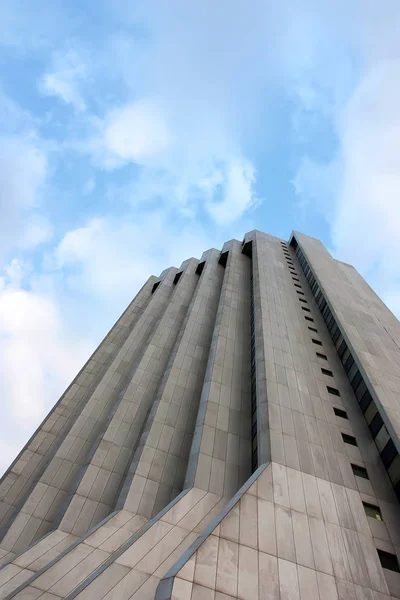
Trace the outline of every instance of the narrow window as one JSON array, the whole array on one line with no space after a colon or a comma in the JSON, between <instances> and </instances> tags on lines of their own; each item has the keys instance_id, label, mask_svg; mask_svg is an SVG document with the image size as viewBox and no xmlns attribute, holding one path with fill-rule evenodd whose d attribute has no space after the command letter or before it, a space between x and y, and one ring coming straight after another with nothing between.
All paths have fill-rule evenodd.
<instances>
[{"instance_id":1,"label":"narrow window","mask_svg":"<svg viewBox=\"0 0 400 600\"><path fill-rule=\"evenodd\" d=\"M321 368L321 370L323 374L328 376L333 377L333 372L327 369Z\"/></svg>"},{"instance_id":2,"label":"narrow window","mask_svg":"<svg viewBox=\"0 0 400 600\"><path fill-rule=\"evenodd\" d=\"M377 549L377 551L381 564L382 568L390 570L396 572L400 573L400 569L398 561L396 555Z\"/></svg>"},{"instance_id":3,"label":"narrow window","mask_svg":"<svg viewBox=\"0 0 400 600\"><path fill-rule=\"evenodd\" d=\"M318 333L317 329L310 326L308 328L309 330L314 332L317 333Z\"/></svg>"},{"instance_id":4,"label":"narrow window","mask_svg":"<svg viewBox=\"0 0 400 600\"><path fill-rule=\"evenodd\" d=\"M354 475L365 479L369 479L368 473L366 468L359 466L360 465L351 464L351 467Z\"/></svg>"},{"instance_id":5,"label":"narrow window","mask_svg":"<svg viewBox=\"0 0 400 600\"><path fill-rule=\"evenodd\" d=\"M304 293L302 291L296 290L298 294L304 296Z\"/></svg>"},{"instance_id":6,"label":"narrow window","mask_svg":"<svg viewBox=\"0 0 400 600\"><path fill-rule=\"evenodd\" d=\"M293 280L299 282L299 279L295 277L292 277Z\"/></svg>"},{"instance_id":7,"label":"narrow window","mask_svg":"<svg viewBox=\"0 0 400 600\"><path fill-rule=\"evenodd\" d=\"M312 342L317 345L322 346L322 342L320 342L320 341L313 338L312 337Z\"/></svg>"},{"instance_id":8,"label":"narrow window","mask_svg":"<svg viewBox=\"0 0 400 600\"><path fill-rule=\"evenodd\" d=\"M348 419L347 412L344 410L334 407L334 409L333 409L336 416L338 416L344 419Z\"/></svg>"},{"instance_id":9,"label":"narrow window","mask_svg":"<svg viewBox=\"0 0 400 600\"><path fill-rule=\"evenodd\" d=\"M301 307L303 311L307 312L311 312L310 311L309 309L305 307Z\"/></svg>"},{"instance_id":10,"label":"narrow window","mask_svg":"<svg viewBox=\"0 0 400 600\"><path fill-rule=\"evenodd\" d=\"M174 279L173 282L176 285L179 281L182 275L182 271L181 271L176 274Z\"/></svg>"},{"instance_id":11,"label":"narrow window","mask_svg":"<svg viewBox=\"0 0 400 600\"><path fill-rule=\"evenodd\" d=\"M302 286L298 284L294 284L295 286L296 287L301 289Z\"/></svg>"},{"instance_id":12,"label":"narrow window","mask_svg":"<svg viewBox=\"0 0 400 600\"><path fill-rule=\"evenodd\" d=\"M300 301L306 303L308 302L304 299L302 298L301 298L299 298Z\"/></svg>"},{"instance_id":13,"label":"narrow window","mask_svg":"<svg viewBox=\"0 0 400 600\"><path fill-rule=\"evenodd\" d=\"M343 441L348 444L353 446L357 446L357 442L355 437L351 435L345 433L341 433Z\"/></svg>"},{"instance_id":14,"label":"narrow window","mask_svg":"<svg viewBox=\"0 0 400 600\"><path fill-rule=\"evenodd\" d=\"M318 358L325 359L323 360L328 360L326 355L322 354L317 352L316 354Z\"/></svg>"},{"instance_id":15,"label":"narrow window","mask_svg":"<svg viewBox=\"0 0 400 600\"><path fill-rule=\"evenodd\" d=\"M306 316L305 317L305 318L307 321L314 322L314 319L310 317Z\"/></svg>"},{"instance_id":16,"label":"narrow window","mask_svg":"<svg viewBox=\"0 0 400 600\"><path fill-rule=\"evenodd\" d=\"M152 295L156 290L160 284L161 282L162 281L159 281L155 282L152 288L152 293L151 291Z\"/></svg>"},{"instance_id":17,"label":"narrow window","mask_svg":"<svg viewBox=\"0 0 400 600\"><path fill-rule=\"evenodd\" d=\"M388 473L391 480L394 485L398 485L398 484L400 480L400 456L398 453L397 455L393 461L388 469Z\"/></svg>"},{"instance_id":18,"label":"narrow window","mask_svg":"<svg viewBox=\"0 0 400 600\"><path fill-rule=\"evenodd\" d=\"M328 386L327 385L327 389L329 393L336 396L340 396L340 391L335 388Z\"/></svg>"},{"instance_id":19,"label":"narrow window","mask_svg":"<svg viewBox=\"0 0 400 600\"><path fill-rule=\"evenodd\" d=\"M382 425L382 426L375 437L375 443L380 453L383 450L390 438L389 432L388 431L385 425Z\"/></svg>"},{"instance_id":20,"label":"narrow window","mask_svg":"<svg viewBox=\"0 0 400 600\"><path fill-rule=\"evenodd\" d=\"M391 464L395 459L397 455L397 451L395 446L392 440L390 438L389 440L385 446L381 453L381 458L382 460L387 470Z\"/></svg>"},{"instance_id":21,"label":"narrow window","mask_svg":"<svg viewBox=\"0 0 400 600\"><path fill-rule=\"evenodd\" d=\"M366 515L377 520L382 521L382 517L381 512L379 507L375 505L369 503L363 502L363 504Z\"/></svg>"}]
</instances>

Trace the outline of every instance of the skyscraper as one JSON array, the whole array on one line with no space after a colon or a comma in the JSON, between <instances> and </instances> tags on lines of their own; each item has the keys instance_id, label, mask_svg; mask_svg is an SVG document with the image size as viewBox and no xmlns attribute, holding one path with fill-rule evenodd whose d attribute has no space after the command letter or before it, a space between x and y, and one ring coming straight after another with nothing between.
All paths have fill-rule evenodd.
<instances>
[{"instance_id":1,"label":"skyscraper","mask_svg":"<svg viewBox=\"0 0 400 600\"><path fill-rule=\"evenodd\" d=\"M400 324L352 266L335 260L318 240L295 232L288 242L254 230L241 241L231 240L219 251L211 248L199 260L192 258L148 280L3 477L0 488L2 523L0 597L24 599L189 600L387 600L400 597Z\"/></svg>"}]
</instances>

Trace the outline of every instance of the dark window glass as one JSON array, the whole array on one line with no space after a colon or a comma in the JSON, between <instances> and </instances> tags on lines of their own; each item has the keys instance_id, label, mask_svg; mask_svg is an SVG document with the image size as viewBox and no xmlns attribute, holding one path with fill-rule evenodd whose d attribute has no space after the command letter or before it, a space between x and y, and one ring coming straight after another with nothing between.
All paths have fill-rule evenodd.
<instances>
[{"instance_id":1,"label":"dark window glass","mask_svg":"<svg viewBox=\"0 0 400 600\"><path fill-rule=\"evenodd\" d=\"M389 476L393 484L395 485L400 482L400 455L397 454L395 458L392 462L388 471Z\"/></svg>"},{"instance_id":2,"label":"dark window glass","mask_svg":"<svg viewBox=\"0 0 400 600\"><path fill-rule=\"evenodd\" d=\"M335 415L345 419L348 419L347 413L345 410L334 407L334 411Z\"/></svg>"},{"instance_id":3,"label":"dark window glass","mask_svg":"<svg viewBox=\"0 0 400 600\"><path fill-rule=\"evenodd\" d=\"M358 403L365 393L367 388L363 380L362 379L359 385L355 390L355 394L358 401Z\"/></svg>"},{"instance_id":4,"label":"dark window glass","mask_svg":"<svg viewBox=\"0 0 400 600\"><path fill-rule=\"evenodd\" d=\"M372 398L370 394L367 389L360 401L360 407L363 413L364 412L367 410L367 409L369 405L372 400Z\"/></svg>"},{"instance_id":5,"label":"dark window glass","mask_svg":"<svg viewBox=\"0 0 400 600\"><path fill-rule=\"evenodd\" d=\"M299 298L300 301L304 303L308 303L307 302L305 299L301 298Z\"/></svg>"},{"instance_id":6,"label":"dark window glass","mask_svg":"<svg viewBox=\"0 0 400 600\"><path fill-rule=\"evenodd\" d=\"M338 350L338 354L341 359L343 355L347 348L347 345L345 341L343 340Z\"/></svg>"},{"instance_id":7,"label":"dark window glass","mask_svg":"<svg viewBox=\"0 0 400 600\"><path fill-rule=\"evenodd\" d=\"M354 475L365 479L369 479L368 473L366 469L366 468L353 464L351 464L351 467Z\"/></svg>"},{"instance_id":8,"label":"dark window glass","mask_svg":"<svg viewBox=\"0 0 400 600\"><path fill-rule=\"evenodd\" d=\"M377 551L380 561L382 568L390 570L396 572L400 573L400 569L398 561L396 555L377 549Z\"/></svg>"},{"instance_id":9,"label":"dark window glass","mask_svg":"<svg viewBox=\"0 0 400 600\"><path fill-rule=\"evenodd\" d=\"M340 334L335 344L337 350L339 348L343 341L343 336Z\"/></svg>"},{"instance_id":10,"label":"dark window glass","mask_svg":"<svg viewBox=\"0 0 400 600\"><path fill-rule=\"evenodd\" d=\"M326 306L322 312L322 314L325 320L328 320L332 315L332 314L328 306Z\"/></svg>"},{"instance_id":11,"label":"dark window glass","mask_svg":"<svg viewBox=\"0 0 400 600\"><path fill-rule=\"evenodd\" d=\"M310 311L309 309L305 307L301 307L303 311L307 312L311 312Z\"/></svg>"},{"instance_id":12,"label":"dark window glass","mask_svg":"<svg viewBox=\"0 0 400 600\"><path fill-rule=\"evenodd\" d=\"M357 442L355 437L351 435L345 433L341 433L343 441L348 444L353 446L357 446Z\"/></svg>"},{"instance_id":13,"label":"dark window glass","mask_svg":"<svg viewBox=\"0 0 400 600\"><path fill-rule=\"evenodd\" d=\"M327 356L323 354L317 352L317 354L316 352L317 357L322 359L327 360Z\"/></svg>"},{"instance_id":14,"label":"dark window glass","mask_svg":"<svg viewBox=\"0 0 400 600\"><path fill-rule=\"evenodd\" d=\"M305 316L305 318L307 321L314 322L314 319L310 317Z\"/></svg>"},{"instance_id":15,"label":"dark window glass","mask_svg":"<svg viewBox=\"0 0 400 600\"><path fill-rule=\"evenodd\" d=\"M323 374L328 376L333 377L333 372L329 370L322 368L321 369L321 370Z\"/></svg>"},{"instance_id":16,"label":"dark window glass","mask_svg":"<svg viewBox=\"0 0 400 600\"><path fill-rule=\"evenodd\" d=\"M378 412L373 419L369 426L369 428L373 437L375 438L375 437L381 428L383 424L383 421L381 416Z\"/></svg>"},{"instance_id":17,"label":"dark window glass","mask_svg":"<svg viewBox=\"0 0 400 600\"><path fill-rule=\"evenodd\" d=\"M295 286L296 287L301 289L301 285L299 284L294 284Z\"/></svg>"},{"instance_id":18,"label":"dark window glass","mask_svg":"<svg viewBox=\"0 0 400 600\"><path fill-rule=\"evenodd\" d=\"M332 338L335 345L338 339L341 334L340 333L340 329L339 329L336 324L336 330L332 330Z\"/></svg>"},{"instance_id":19,"label":"dark window glass","mask_svg":"<svg viewBox=\"0 0 400 600\"><path fill-rule=\"evenodd\" d=\"M318 340L312 338L312 342L317 345L322 346L322 342L321 342Z\"/></svg>"},{"instance_id":20,"label":"dark window glass","mask_svg":"<svg viewBox=\"0 0 400 600\"><path fill-rule=\"evenodd\" d=\"M357 390L356 389L362 380L362 377L360 372L358 370L355 375L353 381L352 379L351 383L353 390Z\"/></svg>"},{"instance_id":21,"label":"dark window glass","mask_svg":"<svg viewBox=\"0 0 400 600\"><path fill-rule=\"evenodd\" d=\"M378 410L374 402L371 400L369 404L364 413L364 417L368 425L371 423L378 411Z\"/></svg>"},{"instance_id":22,"label":"dark window glass","mask_svg":"<svg viewBox=\"0 0 400 600\"><path fill-rule=\"evenodd\" d=\"M346 345L346 348L341 357L342 362L344 365L350 355L350 351Z\"/></svg>"},{"instance_id":23,"label":"dark window glass","mask_svg":"<svg viewBox=\"0 0 400 600\"><path fill-rule=\"evenodd\" d=\"M350 369L348 373L348 378L350 382L350 384L353 380L353 379L358 371L358 368L355 362L353 362L353 364Z\"/></svg>"},{"instance_id":24,"label":"dark window glass","mask_svg":"<svg viewBox=\"0 0 400 600\"><path fill-rule=\"evenodd\" d=\"M295 277L293 277L291 278L295 281L298 281L299 283L299 279Z\"/></svg>"},{"instance_id":25,"label":"dark window glass","mask_svg":"<svg viewBox=\"0 0 400 600\"><path fill-rule=\"evenodd\" d=\"M392 440L390 439L386 445L381 453L381 458L387 470L397 455L397 451L394 444Z\"/></svg>"},{"instance_id":26,"label":"dark window glass","mask_svg":"<svg viewBox=\"0 0 400 600\"><path fill-rule=\"evenodd\" d=\"M375 505L369 503L363 502L364 509L367 516L374 518L380 521L383 521L382 517L381 512L379 507Z\"/></svg>"},{"instance_id":27,"label":"dark window glass","mask_svg":"<svg viewBox=\"0 0 400 600\"><path fill-rule=\"evenodd\" d=\"M380 453L382 451L389 440L390 436L384 424L377 433L374 440L377 447ZM393 463L396 461L393 461L391 467L392 469ZM389 475L391 477L390 472Z\"/></svg>"},{"instance_id":28,"label":"dark window glass","mask_svg":"<svg viewBox=\"0 0 400 600\"><path fill-rule=\"evenodd\" d=\"M354 359L353 359L352 355L350 355L347 360L344 364L344 368L347 374L350 370L354 363Z\"/></svg>"},{"instance_id":29,"label":"dark window glass","mask_svg":"<svg viewBox=\"0 0 400 600\"><path fill-rule=\"evenodd\" d=\"M309 330L317 333L318 332L316 328L309 326L308 328Z\"/></svg>"},{"instance_id":30,"label":"dark window glass","mask_svg":"<svg viewBox=\"0 0 400 600\"><path fill-rule=\"evenodd\" d=\"M335 388L328 386L327 385L327 389L329 393L336 396L340 396L340 391Z\"/></svg>"},{"instance_id":31,"label":"dark window glass","mask_svg":"<svg viewBox=\"0 0 400 600\"><path fill-rule=\"evenodd\" d=\"M298 294L304 296L304 293L302 291L296 290Z\"/></svg>"},{"instance_id":32,"label":"dark window glass","mask_svg":"<svg viewBox=\"0 0 400 600\"><path fill-rule=\"evenodd\" d=\"M332 336L332 331L333 329L336 325L335 321L333 317L334 316L330 316L327 321L327 326L328 330L331 334Z\"/></svg>"}]
</instances>

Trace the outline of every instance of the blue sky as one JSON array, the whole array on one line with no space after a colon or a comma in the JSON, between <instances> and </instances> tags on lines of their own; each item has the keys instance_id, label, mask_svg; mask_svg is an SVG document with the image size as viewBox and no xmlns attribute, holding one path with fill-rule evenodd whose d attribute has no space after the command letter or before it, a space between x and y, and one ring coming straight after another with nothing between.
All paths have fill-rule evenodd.
<instances>
[{"instance_id":1,"label":"blue sky","mask_svg":"<svg viewBox=\"0 0 400 600\"><path fill-rule=\"evenodd\" d=\"M0 437L0 471L9 463L147 277L212 247L255 228L287 239L293 228L321 239L336 257L355 265L398 316L400 312L400 267L397 244L400 221L400 6L397 0L359 1L289 0L282 4L263 1L105 0L4 0L0 1Z\"/></svg>"}]
</instances>

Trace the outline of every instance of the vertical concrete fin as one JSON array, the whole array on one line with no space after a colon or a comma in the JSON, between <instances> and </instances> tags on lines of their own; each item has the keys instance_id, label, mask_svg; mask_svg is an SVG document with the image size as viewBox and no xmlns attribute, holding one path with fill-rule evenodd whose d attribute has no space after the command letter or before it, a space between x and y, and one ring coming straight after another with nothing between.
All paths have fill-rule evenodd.
<instances>
[{"instance_id":1,"label":"vertical concrete fin","mask_svg":"<svg viewBox=\"0 0 400 600\"><path fill-rule=\"evenodd\" d=\"M271 283L268 271L270 267L268 252L268 241L258 232L252 232L245 237L245 242L252 242L252 281L254 332L255 388L257 424L257 453L258 457L257 464L261 465L270 461L271 456L270 447L269 424L267 399L268 393L267 387L266 366L267 354L266 345L268 341L268 328L264 326L268 320L268 302L270 283Z\"/></svg>"},{"instance_id":2,"label":"vertical concrete fin","mask_svg":"<svg viewBox=\"0 0 400 600\"><path fill-rule=\"evenodd\" d=\"M64 511L69 496L74 490L91 457L91 453L102 432L111 412L115 409L115 404L128 385L137 361L147 347L148 341L168 304L171 293L175 287L173 281L178 269L172 268L166 272L161 283L144 308L130 333L97 384L62 443L26 499L15 519L9 528L1 544L6 549L19 552L24 550L31 543L52 529Z\"/></svg>"},{"instance_id":3,"label":"vertical concrete fin","mask_svg":"<svg viewBox=\"0 0 400 600\"><path fill-rule=\"evenodd\" d=\"M219 264L220 253L216 250L210 250L202 256L197 272L201 273L200 278L159 388L127 476L117 505L147 517L155 515L183 489L187 463L208 356L224 271L223 267Z\"/></svg>"},{"instance_id":4,"label":"vertical concrete fin","mask_svg":"<svg viewBox=\"0 0 400 600\"><path fill-rule=\"evenodd\" d=\"M139 441L156 393L195 290L199 279L196 273L198 260L190 259L183 264L181 270L176 272L173 279L174 289L166 309L136 366L133 375L119 400L114 406L107 425L92 451L90 461L85 470L77 488L60 523L60 529L80 536L109 513L114 505L136 447ZM79 512L81 506L85 507Z\"/></svg>"},{"instance_id":5,"label":"vertical concrete fin","mask_svg":"<svg viewBox=\"0 0 400 600\"><path fill-rule=\"evenodd\" d=\"M189 459L185 487L194 486L222 496L232 496L251 473L251 407L250 382L250 291L251 259L241 252L241 243L235 240L224 245L220 258L226 262L226 269L220 297L214 330Z\"/></svg>"}]
</instances>

